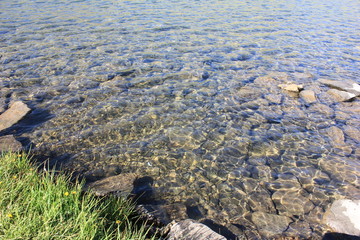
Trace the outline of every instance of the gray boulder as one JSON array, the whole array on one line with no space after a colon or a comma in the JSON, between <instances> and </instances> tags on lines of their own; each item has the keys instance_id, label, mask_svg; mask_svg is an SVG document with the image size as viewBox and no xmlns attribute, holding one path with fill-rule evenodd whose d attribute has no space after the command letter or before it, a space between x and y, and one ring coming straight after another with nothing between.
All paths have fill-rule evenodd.
<instances>
[{"instance_id":1,"label":"gray boulder","mask_svg":"<svg viewBox=\"0 0 360 240\"><path fill-rule=\"evenodd\" d=\"M171 226L170 231L168 234L168 240L221 240L225 240L227 239L223 236L215 232L205 225L190 219L186 219L186 220L181 221Z\"/></svg>"},{"instance_id":2,"label":"gray boulder","mask_svg":"<svg viewBox=\"0 0 360 240\"><path fill-rule=\"evenodd\" d=\"M1 136L0 139L0 152L8 151L17 152L21 151L22 149L22 144L18 141L15 139L13 135L8 135L4 136Z\"/></svg>"},{"instance_id":3,"label":"gray boulder","mask_svg":"<svg viewBox=\"0 0 360 240\"><path fill-rule=\"evenodd\" d=\"M360 96L360 85L354 82L350 81L338 81L326 79L319 79L318 81L321 83L330 87L342 90L356 95L356 96Z\"/></svg>"},{"instance_id":4,"label":"gray boulder","mask_svg":"<svg viewBox=\"0 0 360 240\"><path fill-rule=\"evenodd\" d=\"M0 116L0 131L1 131L12 126L22 119L31 109L24 103L20 101L17 101L12 104L9 109L8 109L3 113Z\"/></svg>"},{"instance_id":5,"label":"gray boulder","mask_svg":"<svg viewBox=\"0 0 360 240\"><path fill-rule=\"evenodd\" d=\"M342 200L336 200L332 205L326 212L323 219L328 226L332 228L335 232L347 234L351 235L360 236L360 200L352 200L344 199Z\"/></svg>"}]
</instances>

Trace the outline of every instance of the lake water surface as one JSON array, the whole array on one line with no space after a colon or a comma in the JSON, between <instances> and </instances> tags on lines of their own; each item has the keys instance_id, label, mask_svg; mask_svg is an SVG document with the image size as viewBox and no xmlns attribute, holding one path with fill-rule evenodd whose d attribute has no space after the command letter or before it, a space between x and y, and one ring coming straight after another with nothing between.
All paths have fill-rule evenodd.
<instances>
[{"instance_id":1,"label":"lake water surface","mask_svg":"<svg viewBox=\"0 0 360 240\"><path fill-rule=\"evenodd\" d=\"M92 180L127 172L134 172L143 177L151 178L152 199L149 203L168 210L169 218L178 220L187 217L224 226L239 237L246 235L249 239L289 236L319 239L327 229L321 220L323 213L336 198L360 199L360 102L358 98L350 102L336 102L326 92L330 89L319 83L318 78L360 82L360 1L354 0L307 1L303 0L255 1L216 0L178 1L60 0L53 1L1 0L0 5L0 73L1 100L6 103L16 100L23 100L35 110L16 128L10 130L26 143L32 142L34 152L62 163L65 169L70 169ZM315 92L317 99L315 103L307 104L297 95L281 90L278 84L295 83Z\"/></svg>"}]
</instances>

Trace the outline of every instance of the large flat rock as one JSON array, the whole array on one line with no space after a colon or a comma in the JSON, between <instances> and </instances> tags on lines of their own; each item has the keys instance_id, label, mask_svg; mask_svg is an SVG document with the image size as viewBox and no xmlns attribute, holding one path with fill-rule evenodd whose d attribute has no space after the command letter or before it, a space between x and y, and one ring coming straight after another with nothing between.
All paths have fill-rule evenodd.
<instances>
[{"instance_id":1,"label":"large flat rock","mask_svg":"<svg viewBox=\"0 0 360 240\"><path fill-rule=\"evenodd\" d=\"M5 136L1 136L0 139L0 152L8 151L17 152L22 150L22 145L20 142L15 139L13 135L7 135Z\"/></svg>"},{"instance_id":2,"label":"large flat rock","mask_svg":"<svg viewBox=\"0 0 360 240\"><path fill-rule=\"evenodd\" d=\"M223 236L215 232L205 225L190 219L186 219L177 223L172 226L168 235L168 240L221 240L225 240L227 239Z\"/></svg>"},{"instance_id":3,"label":"large flat rock","mask_svg":"<svg viewBox=\"0 0 360 240\"><path fill-rule=\"evenodd\" d=\"M345 199L341 200L336 200L332 205L326 212L324 216L324 220L326 224L332 228L335 232L347 234L356 236L360 236L360 200L354 200Z\"/></svg>"},{"instance_id":4,"label":"large flat rock","mask_svg":"<svg viewBox=\"0 0 360 240\"><path fill-rule=\"evenodd\" d=\"M12 104L9 109L8 109L3 113L0 116L0 131L1 131L12 126L22 119L31 109L24 103L20 101L17 101Z\"/></svg>"},{"instance_id":5,"label":"large flat rock","mask_svg":"<svg viewBox=\"0 0 360 240\"><path fill-rule=\"evenodd\" d=\"M345 91L357 95L355 96L359 96L360 94L360 85L354 82L348 81L338 81L326 79L319 79L318 81L321 83L330 87Z\"/></svg>"}]
</instances>

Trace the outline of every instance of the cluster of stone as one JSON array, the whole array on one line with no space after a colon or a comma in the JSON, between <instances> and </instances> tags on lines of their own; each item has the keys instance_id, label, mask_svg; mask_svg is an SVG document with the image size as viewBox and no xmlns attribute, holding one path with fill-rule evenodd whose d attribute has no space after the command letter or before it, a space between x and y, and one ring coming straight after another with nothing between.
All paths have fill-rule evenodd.
<instances>
[{"instance_id":1,"label":"cluster of stone","mask_svg":"<svg viewBox=\"0 0 360 240\"><path fill-rule=\"evenodd\" d=\"M342 102L350 101L356 97L360 96L360 85L354 82L350 81L338 81L326 79L318 79L318 82L327 86L331 87L326 93L333 101ZM303 85L299 85L292 83L284 84L277 85L282 89L290 92L299 93L299 96L308 104L316 102L317 100L316 96L314 91L310 89L304 89Z\"/></svg>"}]
</instances>

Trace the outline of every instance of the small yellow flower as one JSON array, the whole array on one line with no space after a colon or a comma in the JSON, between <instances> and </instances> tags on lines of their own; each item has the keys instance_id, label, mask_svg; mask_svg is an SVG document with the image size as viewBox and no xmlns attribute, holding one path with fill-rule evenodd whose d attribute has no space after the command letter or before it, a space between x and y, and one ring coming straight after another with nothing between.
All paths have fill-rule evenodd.
<instances>
[{"instance_id":1,"label":"small yellow flower","mask_svg":"<svg viewBox=\"0 0 360 240\"><path fill-rule=\"evenodd\" d=\"M120 224L122 222L120 220L116 220L115 222L116 224Z\"/></svg>"},{"instance_id":2,"label":"small yellow flower","mask_svg":"<svg viewBox=\"0 0 360 240\"><path fill-rule=\"evenodd\" d=\"M18 157L22 157L22 155L20 154L17 155Z\"/></svg>"},{"instance_id":3,"label":"small yellow flower","mask_svg":"<svg viewBox=\"0 0 360 240\"><path fill-rule=\"evenodd\" d=\"M0 181L0 184L2 184L2 181Z\"/></svg>"},{"instance_id":4,"label":"small yellow flower","mask_svg":"<svg viewBox=\"0 0 360 240\"><path fill-rule=\"evenodd\" d=\"M11 178L16 179L17 179L17 176L15 175Z\"/></svg>"},{"instance_id":5,"label":"small yellow flower","mask_svg":"<svg viewBox=\"0 0 360 240\"><path fill-rule=\"evenodd\" d=\"M8 219L9 218L13 218L13 216L10 212L9 214L7 214Z\"/></svg>"},{"instance_id":6,"label":"small yellow flower","mask_svg":"<svg viewBox=\"0 0 360 240\"><path fill-rule=\"evenodd\" d=\"M71 194L73 194L73 195L77 193L76 191L72 191Z\"/></svg>"},{"instance_id":7,"label":"small yellow flower","mask_svg":"<svg viewBox=\"0 0 360 240\"><path fill-rule=\"evenodd\" d=\"M65 192L64 195L67 196L69 195L69 192Z\"/></svg>"}]
</instances>

